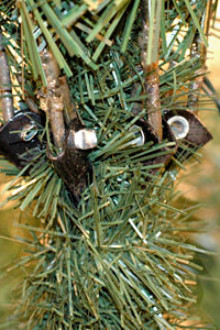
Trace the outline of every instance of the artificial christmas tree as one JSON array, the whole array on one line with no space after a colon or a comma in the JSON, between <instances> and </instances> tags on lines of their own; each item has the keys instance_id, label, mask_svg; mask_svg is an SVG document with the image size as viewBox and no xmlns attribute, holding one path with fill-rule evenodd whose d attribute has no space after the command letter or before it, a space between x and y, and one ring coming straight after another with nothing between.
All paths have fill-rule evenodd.
<instances>
[{"instance_id":1,"label":"artificial christmas tree","mask_svg":"<svg viewBox=\"0 0 220 330\"><path fill-rule=\"evenodd\" d=\"M14 163L20 170L2 161L2 170L8 175L16 175L7 188L13 191L12 198L23 212L27 207L39 222L33 226L26 222L20 226L30 231L24 255L17 263L26 273L10 324L19 324L32 329L167 329L207 327L196 309L196 294L192 288L196 280L196 270L201 268L193 261L194 253L204 251L189 242L191 208L176 208L174 184L178 173L192 157L196 157L198 149L211 139L211 135L198 118L199 98L204 83L205 65L209 23L215 12L218 1L112 0L96 1L92 0L62 1L21 0L17 1L2 1L0 6L1 28L1 106L3 121L0 133L0 149L5 158Z\"/></svg>"}]
</instances>

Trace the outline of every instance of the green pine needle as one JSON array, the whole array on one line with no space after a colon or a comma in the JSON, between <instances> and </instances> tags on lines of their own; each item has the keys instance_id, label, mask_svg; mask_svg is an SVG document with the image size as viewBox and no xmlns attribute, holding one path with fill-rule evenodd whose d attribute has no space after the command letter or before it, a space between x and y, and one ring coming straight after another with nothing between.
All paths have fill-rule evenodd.
<instances>
[{"instance_id":1,"label":"green pine needle","mask_svg":"<svg viewBox=\"0 0 220 330\"><path fill-rule=\"evenodd\" d=\"M22 69L26 87L39 106L35 91L47 84L39 55L44 48L51 50L63 74L67 75L71 94L77 111L88 128L95 128L98 136L98 146L88 156L92 166L93 178L84 191L78 204L73 204L67 188L47 158L45 142L41 151L34 155L33 161L20 172L0 157L1 172L13 177L3 192L10 191L9 201L16 201L16 207L25 215L28 210L34 220L29 222L24 215L17 227L25 234L15 239L26 246L22 257L8 267L8 272L23 271L23 281L17 291L17 299L10 318L4 325L10 327L22 326L33 329L170 329L181 328L186 320L191 323L188 328L195 328L196 322L204 323L196 308L196 295L192 287L201 268L194 260L195 253L206 253L203 248L194 245L189 238L192 232L201 231L200 223L192 220L197 205L178 208L175 186L179 169L184 169L191 153L194 158L199 157L195 146L180 142L181 149L171 159L172 166L167 168L163 162L154 160L175 152L175 144L166 140L155 143L149 140L142 146L131 145L135 137L131 129L141 119L148 121L148 114L144 104L149 98L144 89L145 77L141 64L140 38L142 34L144 1L116 0L96 0L58 1L25 0L16 2L20 11L14 11L14 2L3 1L0 6L3 34L7 40L6 49L13 77L20 76ZM199 57L189 58L188 54L194 41L195 33L199 32L206 45L206 41L201 25L201 17L205 10L207 2L203 0L193 4L187 0L163 1L158 6L156 0L146 0L144 4L151 5L147 51L148 64L159 58L159 83L161 107L158 111L186 109L192 81L196 79L202 64ZM47 123L40 139L51 139ZM15 37L12 32L13 24L19 32ZM18 86L18 95L22 96L22 89ZM22 177L28 169L30 175ZM11 48L15 49L16 57L11 52ZM21 30L24 37L20 41ZM12 23L14 16L17 22Z\"/></svg>"}]
</instances>

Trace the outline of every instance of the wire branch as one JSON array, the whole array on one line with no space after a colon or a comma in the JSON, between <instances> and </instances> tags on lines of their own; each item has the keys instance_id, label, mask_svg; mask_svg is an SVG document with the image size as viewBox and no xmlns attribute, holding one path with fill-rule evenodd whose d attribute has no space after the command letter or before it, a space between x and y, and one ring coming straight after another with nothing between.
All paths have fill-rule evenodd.
<instances>
[{"instance_id":1,"label":"wire branch","mask_svg":"<svg viewBox=\"0 0 220 330\"><path fill-rule=\"evenodd\" d=\"M59 82L60 71L56 61L52 53L48 51L44 50L41 55L41 59L43 67L47 81L47 87L42 88L38 95L40 99L40 103L41 107L46 113L48 117L50 123L51 129L53 136L55 145L61 152L62 150L65 137L64 109L64 98L62 94L62 90L60 87L60 80Z\"/></svg>"},{"instance_id":2,"label":"wire branch","mask_svg":"<svg viewBox=\"0 0 220 330\"><path fill-rule=\"evenodd\" d=\"M143 69L145 74L145 92L147 95L147 101L144 103L147 109L148 119L150 123L153 127L161 140L162 138L162 119L160 99L159 92L159 70L158 66L159 58L158 52L159 52L160 37L159 39L160 27L161 3L162 2L158 2L150 0L145 0L142 2L143 14L143 28L141 41L140 43Z\"/></svg>"}]
</instances>

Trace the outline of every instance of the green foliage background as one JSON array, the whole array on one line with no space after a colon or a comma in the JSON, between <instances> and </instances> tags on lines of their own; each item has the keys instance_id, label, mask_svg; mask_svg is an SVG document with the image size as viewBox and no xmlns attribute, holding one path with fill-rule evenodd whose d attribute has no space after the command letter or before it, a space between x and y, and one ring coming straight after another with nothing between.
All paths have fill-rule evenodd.
<instances>
[{"instance_id":1,"label":"green foliage background","mask_svg":"<svg viewBox=\"0 0 220 330\"><path fill-rule=\"evenodd\" d=\"M141 19L140 1L102 1L98 6L96 1L77 1L72 9L68 1L45 1L39 3L31 0L17 2L19 10L11 12L14 3L2 2L2 11L9 17L22 17L25 87L33 97L33 91L47 84L39 54L39 48L43 48L46 40L62 70L69 78L69 84L74 101L87 127L96 127L99 140L98 148L89 155L94 167L93 182L85 191L77 208L71 203L63 183L47 160L45 151L36 156L29 177L24 180L14 167L1 161L2 169L8 174L18 174L9 186L14 194L8 200L13 200L19 210L10 212L10 219L15 214L19 237L17 242L2 240L4 247L10 249L14 265L6 266L10 269L11 283L18 283L18 289L15 294L15 313L9 304L4 310L6 323L2 322L2 327L12 328L18 324L35 329L45 328L140 329L172 329L185 326L190 327L210 327L197 310L194 286L202 263L194 258L195 253L205 253L204 248L192 244L190 234L200 229L201 222L192 215L198 206L185 200L174 188L175 178L180 168L184 169L184 160L181 154L177 155L172 170L163 172L163 164L142 165L156 156L165 154L164 148L170 145L167 141L154 145L150 142L143 147L127 148L130 136L126 132L141 117L147 119L147 110L143 108L135 117L132 111L134 105L148 98L143 92L144 73L139 70L141 58L138 36L141 31ZM196 5L187 0L170 2L163 1L161 18L156 26L161 25L160 78L160 97L162 101L162 109L185 109L192 82L202 64L201 57L189 58L188 53L197 31L201 32L201 41L206 44L206 38L200 25L201 16L206 7L206 1L198 1ZM19 46L13 48L21 56L20 33L12 34L13 28L19 30L15 19L13 23L6 20L4 28ZM21 63L16 61L10 51L11 38L5 38L11 67L20 72ZM150 34L148 48L154 54L156 46ZM177 30L170 43L166 43L167 33ZM114 41L110 48L102 41L112 37ZM134 97L132 90L135 82L140 84ZM2 234L10 237L11 233L6 227ZM3 267L7 262L8 255L2 258ZM8 277L3 277L2 282L8 283ZM20 246L25 246L20 256ZM103 38L95 38L98 32ZM19 284L20 275L24 283ZM81 30L77 35L75 28ZM35 28L41 28L34 34ZM21 89L16 91L21 96ZM175 64L168 67L171 61ZM90 13L92 7L95 14Z\"/></svg>"}]
</instances>

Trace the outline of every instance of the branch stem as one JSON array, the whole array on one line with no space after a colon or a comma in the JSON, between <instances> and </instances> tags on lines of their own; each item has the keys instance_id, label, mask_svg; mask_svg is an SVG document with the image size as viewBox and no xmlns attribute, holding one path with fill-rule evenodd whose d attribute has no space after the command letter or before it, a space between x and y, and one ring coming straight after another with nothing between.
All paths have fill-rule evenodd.
<instances>
[{"instance_id":1,"label":"branch stem","mask_svg":"<svg viewBox=\"0 0 220 330\"><path fill-rule=\"evenodd\" d=\"M142 50L141 54L142 58L142 64L145 76L145 92L148 96L147 100L144 105L147 107L148 120L155 130L159 138L162 139L163 132L162 131L162 120L161 107L159 93L159 66L158 68L159 59L160 31L160 20L162 5L162 1L148 0L143 0L142 4L143 12L143 28L141 41L140 46Z\"/></svg>"}]
</instances>

